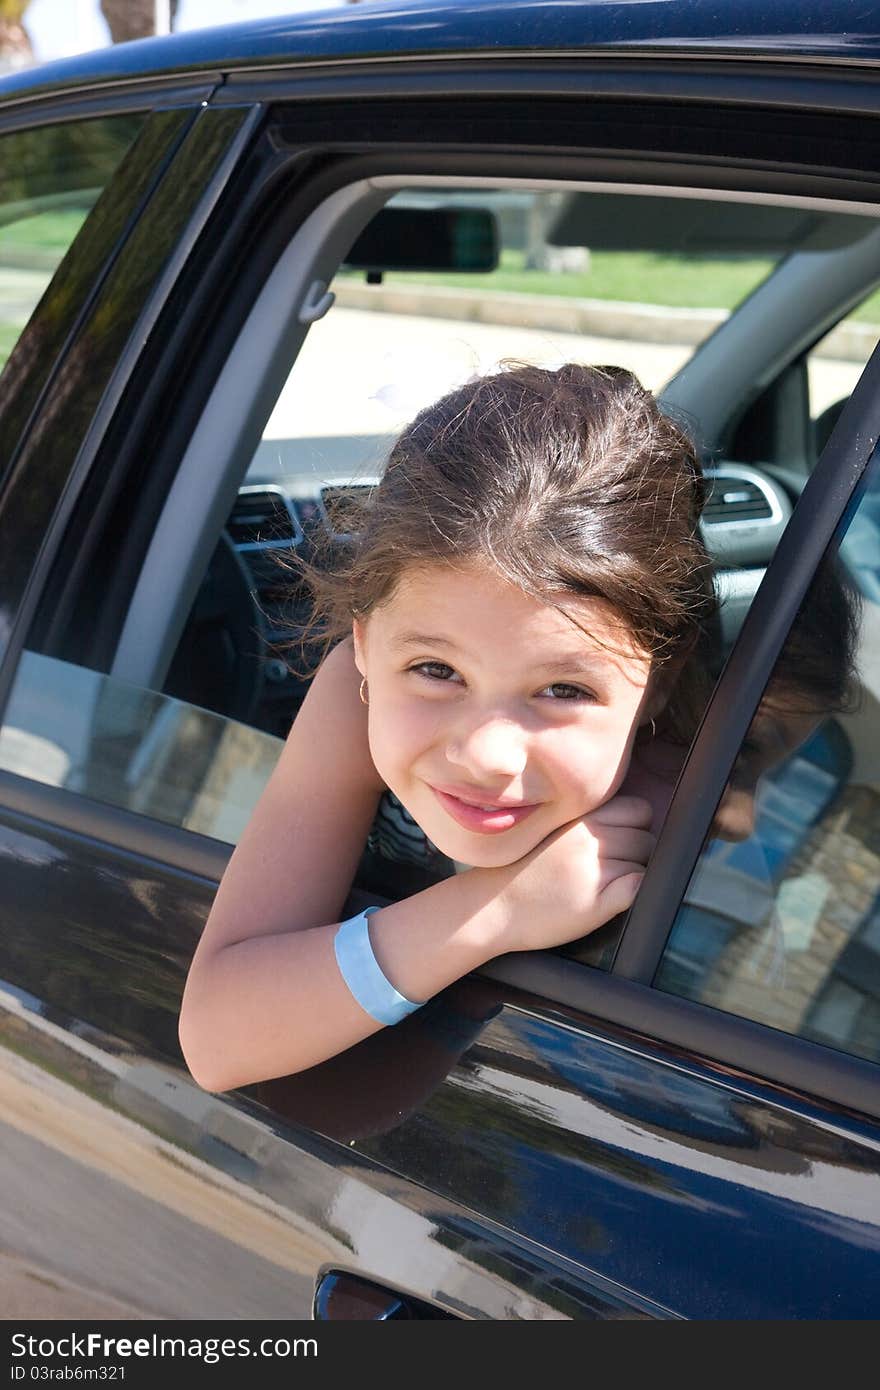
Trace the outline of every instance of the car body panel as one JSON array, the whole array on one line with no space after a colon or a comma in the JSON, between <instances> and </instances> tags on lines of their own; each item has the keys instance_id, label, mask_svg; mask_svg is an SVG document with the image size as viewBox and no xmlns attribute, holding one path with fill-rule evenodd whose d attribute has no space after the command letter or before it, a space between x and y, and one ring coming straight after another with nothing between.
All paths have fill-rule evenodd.
<instances>
[{"instance_id":1,"label":"car body panel","mask_svg":"<svg viewBox=\"0 0 880 1390\"><path fill-rule=\"evenodd\" d=\"M480 1243L466 1207L399 1180L342 1145L284 1119L282 1107L204 1094L180 1068L176 1040L178 999L187 963L213 894L213 885L32 820L3 814L0 834L6 903L23 905L3 939L0 1076L6 1125L14 1133L4 1151L13 1170L28 1151L29 1190L59 1171L65 1195L54 1220L22 1228L6 1204L3 1242L9 1257L38 1277L58 1280L92 1307L110 1308L114 1291L137 1317L308 1317L318 1272L333 1267L388 1277L378 1252L397 1229L395 1287L470 1316L562 1317L551 1282L569 1272L569 1264L502 1232ZM645 1301L601 1279L580 1279L588 1316L644 1315ZM452 1258L444 1238L448 1230L467 1229L471 1254ZM523 1261L530 1272L531 1291L518 1289ZM126 923L127 952L119 956L119 921ZM507 1250L513 1278L495 1268ZM156 1276L173 1263L173 1279Z\"/></svg>"},{"instance_id":2,"label":"car body panel","mask_svg":"<svg viewBox=\"0 0 880 1390\"><path fill-rule=\"evenodd\" d=\"M452 987L406 1021L312 1070L217 1096L200 1090L184 1067L176 1032L182 986L230 847L64 788L0 774L0 840L5 928L0 946L0 1091L3 1095L7 1203L0 1219L7 1310L49 1288L46 1316L288 1319L315 1316L315 1289L334 1271L368 1281L424 1317L426 1307L461 1319L860 1318L876 1317L880 1200L877 1069L864 1062L650 988L659 951L722 784L741 738L733 725L698 745L653 877L679 887L639 898L647 950L620 949L618 979L573 958L508 958ZM499 175L514 168L512 106L484 102L494 76L524 120L542 62L545 92L571 105L532 139L554 177L570 178L573 145L581 178L599 168L698 187L702 177L802 195L807 187L877 199L876 141L851 115L809 125L841 83L872 113L880 42L855 3L825 4L807 32L801 5L675 0L578 5L490 2L449 6L370 5L130 44L0 80L0 127L110 109L160 108L108 191L117 214L101 238L88 223L4 378L8 469L0 495L0 706L58 544L76 530L76 504L113 426L126 444L126 385L182 361L169 320L189 269L231 262L212 216L237 178L256 205L284 162L307 171L311 155L394 152L400 170L419 168L438 135L447 172L472 154ZM586 101L582 60L608 58L666 88L668 122L640 144ZM842 510L877 435L867 405L880 359L850 408L801 518ZM754 85L724 90L751 111L730 121L724 149L669 101L673 70L708 109L715 73L726 64ZM719 690L717 709L736 706L739 677L754 694L785 633L784 619L757 607L740 666ZM487 120L462 132L464 105L419 83L458 61ZM763 601L803 582L816 557L807 547L796 569L796 526ZM352 97L361 74L388 104L370 123ZM761 147L775 101L788 113L777 142ZM290 103L268 128L260 94ZM580 105L592 137L574 135L566 113ZM414 97L432 98L432 127ZM266 130L276 168L257 147Z\"/></svg>"},{"instance_id":3,"label":"car body panel","mask_svg":"<svg viewBox=\"0 0 880 1390\"><path fill-rule=\"evenodd\" d=\"M806 1112L756 1080L677 1054L489 980L465 979L413 1018L317 1068L224 1097L203 1094L180 1067L176 1043L177 1007L186 967L213 894L212 883L7 812L0 817L0 849L9 914L1 948L4 1121L16 1134L6 1162L30 1149L30 1189L67 1157L64 1191L82 1196L25 1236L6 1211L4 1244L15 1259L96 1301L121 1290L142 1316L308 1316L317 1271L346 1268L462 1317L871 1317L880 1226L880 1145L865 1125L826 1106ZM75 1232L93 1218L87 1254ZM147 1213L149 1234L132 1244L132 1232ZM176 1270L170 1284L155 1277L166 1263ZM104 1219L98 1219L98 1176L103 1183ZM204 1261L199 1286L183 1287ZM24 1102L39 1096L37 1116Z\"/></svg>"},{"instance_id":4,"label":"car body panel","mask_svg":"<svg viewBox=\"0 0 880 1390\"><path fill-rule=\"evenodd\" d=\"M605 0L601 3L572 5L563 0L478 0L443 6L390 3L370 6L369 12L348 9L258 20L122 45L81 58L62 60L0 82L0 97L37 95L51 84L54 89L146 78L160 72L181 75L204 68L231 71L309 62L389 57L410 59L464 53L479 61L480 55L525 52L601 52L655 50L687 55L711 54L817 59L827 62L876 63L880 57L877 29L866 24L866 8L852 0L831 0L813 9L807 34L800 0L782 0L771 7L748 0L726 0L708 7L699 0Z\"/></svg>"}]
</instances>

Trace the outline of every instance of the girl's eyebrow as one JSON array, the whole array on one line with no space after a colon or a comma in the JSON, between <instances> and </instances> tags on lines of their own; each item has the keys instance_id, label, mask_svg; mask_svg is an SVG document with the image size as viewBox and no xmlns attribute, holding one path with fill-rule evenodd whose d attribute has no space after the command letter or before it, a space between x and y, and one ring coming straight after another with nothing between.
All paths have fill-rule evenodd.
<instances>
[{"instance_id":1,"label":"girl's eyebrow","mask_svg":"<svg viewBox=\"0 0 880 1390\"><path fill-rule=\"evenodd\" d=\"M426 634L415 632L406 632L391 639L391 645L396 648L411 646L419 646L442 645L457 651L456 644L449 639L439 635Z\"/></svg>"},{"instance_id":2,"label":"girl's eyebrow","mask_svg":"<svg viewBox=\"0 0 880 1390\"><path fill-rule=\"evenodd\" d=\"M534 670L538 672L564 670L573 672L594 673L597 667L605 668L611 663L604 651L598 650L594 652L564 652L534 666ZM442 646L454 651L460 650L451 639L439 635L405 632L391 639L390 645L395 648L414 646Z\"/></svg>"}]
</instances>

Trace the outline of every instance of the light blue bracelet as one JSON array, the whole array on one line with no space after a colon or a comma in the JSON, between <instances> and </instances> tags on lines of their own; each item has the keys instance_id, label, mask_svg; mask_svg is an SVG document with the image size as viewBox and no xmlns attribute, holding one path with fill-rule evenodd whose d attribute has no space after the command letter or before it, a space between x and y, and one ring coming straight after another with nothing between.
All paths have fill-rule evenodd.
<instances>
[{"instance_id":1,"label":"light blue bracelet","mask_svg":"<svg viewBox=\"0 0 880 1390\"><path fill-rule=\"evenodd\" d=\"M356 916L341 923L334 939L335 956L344 981L357 1002L375 1020L386 1025L395 1024L422 1005L406 998L397 991L383 973L374 955L369 934L368 916L380 909L372 905Z\"/></svg>"}]
</instances>

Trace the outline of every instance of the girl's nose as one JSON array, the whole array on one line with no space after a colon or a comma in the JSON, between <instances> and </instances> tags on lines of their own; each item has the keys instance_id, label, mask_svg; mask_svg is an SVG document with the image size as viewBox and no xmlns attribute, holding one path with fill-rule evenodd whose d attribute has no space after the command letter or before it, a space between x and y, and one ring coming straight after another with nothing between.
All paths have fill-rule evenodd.
<instances>
[{"instance_id":1,"label":"girl's nose","mask_svg":"<svg viewBox=\"0 0 880 1390\"><path fill-rule=\"evenodd\" d=\"M446 752L449 762L465 769L473 779L509 778L519 775L527 763L527 750L524 732L514 721L496 716L476 722L466 729L458 729L448 743Z\"/></svg>"}]
</instances>

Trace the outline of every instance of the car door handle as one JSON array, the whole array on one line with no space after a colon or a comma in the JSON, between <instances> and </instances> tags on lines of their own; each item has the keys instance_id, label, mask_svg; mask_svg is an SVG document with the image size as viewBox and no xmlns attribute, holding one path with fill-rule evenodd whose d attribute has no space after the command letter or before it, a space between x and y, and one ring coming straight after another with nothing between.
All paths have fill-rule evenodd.
<instances>
[{"instance_id":1,"label":"car door handle","mask_svg":"<svg viewBox=\"0 0 880 1390\"><path fill-rule=\"evenodd\" d=\"M402 1295L396 1291L346 1272L333 1271L324 1275L318 1282L315 1295L313 1316L315 1320L372 1320L449 1318L455 1316L430 1304Z\"/></svg>"},{"instance_id":2,"label":"car door handle","mask_svg":"<svg viewBox=\"0 0 880 1390\"><path fill-rule=\"evenodd\" d=\"M331 1272L320 1279L316 1289L314 1308L314 1319L329 1320L386 1320L413 1316L399 1294L350 1274Z\"/></svg>"}]
</instances>

